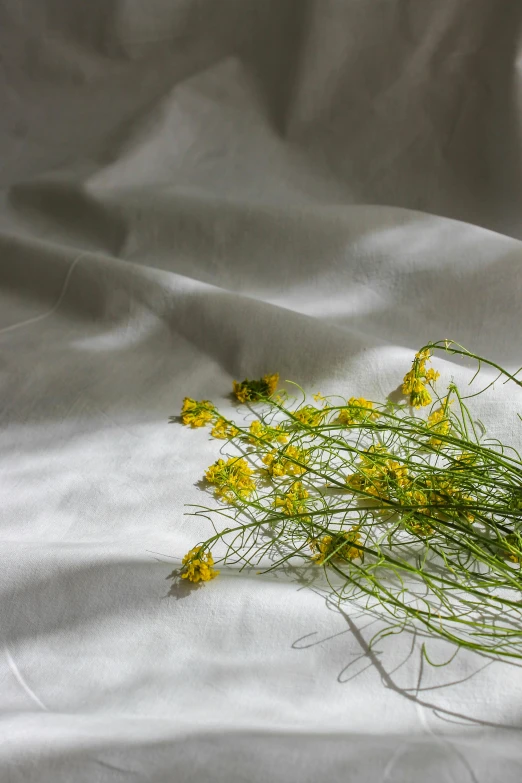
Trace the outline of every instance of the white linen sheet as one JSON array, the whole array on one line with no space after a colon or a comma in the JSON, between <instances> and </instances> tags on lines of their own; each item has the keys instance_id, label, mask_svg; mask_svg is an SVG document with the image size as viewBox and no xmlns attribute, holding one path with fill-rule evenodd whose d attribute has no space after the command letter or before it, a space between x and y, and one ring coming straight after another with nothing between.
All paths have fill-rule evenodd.
<instances>
[{"instance_id":1,"label":"white linen sheet","mask_svg":"<svg viewBox=\"0 0 522 783\"><path fill-rule=\"evenodd\" d=\"M397 388L415 350L428 340L449 337L514 369L521 365L521 297L520 46L522 4L517 0L170 0L0 0L0 179L0 370L1 376L0 503L0 779L1 783L243 782L519 783L522 772L522 668L462 652L447 667L431 668L421 658L421 639L394 636L369 649L377 621L355 605L336 610L320 591L275 574L263 577L228 569L201 590L173 589L166 577L207 530L184 506L207 499L198 482L220 446L203 432L168 423L186 395L210 399L231 412L230 381L277 371L309 390L383 399ZM520 446L521 392L506 385L477 400L475 409L493 434ZM467 370L447 360L437 361L444 377L466 382ZM442 662L449 648L432 642L432 657Z\"/></svg>"}]
</instances>

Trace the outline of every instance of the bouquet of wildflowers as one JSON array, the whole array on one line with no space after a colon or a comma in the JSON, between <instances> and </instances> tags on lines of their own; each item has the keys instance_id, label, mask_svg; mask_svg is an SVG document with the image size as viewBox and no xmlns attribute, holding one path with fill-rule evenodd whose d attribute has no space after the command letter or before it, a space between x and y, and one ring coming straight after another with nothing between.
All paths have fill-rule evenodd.
<instances>
[{"instance_id":1,"label":"bouquet of wildflowers","mask_svg":"<svg viewBox=\"0 0 522 783\"><path fill-rule=\"evenodd\" d=\"M216 565L250 567L261 573L290 566L324 572L331 595L338 601L354 601L387 620L372 642L386 634L417 628L466 648L507 657L522 658L522 460L516 449L488 438L484 426L474 419L466 401L477 394L464 396L453 382L440 393L437 382L440 374L430 365L435 352L442 351L476 361L478 377L483 364L496 369L502 379L522 385L516 375L448 340L428 344L416 354L402 384L404 403L378 403L361 398L340 399L316 393L311 402L278 389L279 375L267 375L256 381L233 382L233 395L255 417L248 423L226 419L209 400L184 399L180 421L189 427L211 426L211 436L227 442L227 453L207 469L204 476L216 499L215 507L199 506L194 513L213 520L213 534L188 552L175 576L195 585L210 581L219 574Z\"/></svg>"}]
</instances>

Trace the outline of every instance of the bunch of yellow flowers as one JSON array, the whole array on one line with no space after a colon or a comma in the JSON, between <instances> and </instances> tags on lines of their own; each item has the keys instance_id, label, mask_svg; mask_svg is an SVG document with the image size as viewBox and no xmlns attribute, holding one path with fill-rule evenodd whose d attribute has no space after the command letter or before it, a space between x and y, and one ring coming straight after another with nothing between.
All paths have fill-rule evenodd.
<instances>
[{"instance_id":1,"label":"bunch of yellow flowers","mask_svg":"<svg viewBox=\"0 0 522 783\"><path fill-rule=\"evenodd\" d=\"M217 576L220 572L213 568L214 564L213 555L209 552L204 552L199 548L196 547L188 552L184 557L182 562L184 569L180 577L194 583L209 581Z\"/></svg>"},{"instance_id":2,"label":"bunch of yellow flowers","mask_svg":"<svg viewBox=\"0 0 522 783\"><path fill-rule=\"evenodd\" d=\"M426 348L416 353L412 368L404 377L402 388L403 393L410 396L410 404L415 408L425 407L431 403L432 399L430 394L425 385L433 382L438 378L440 374L431 368L426 370L426 362L430 360L431 356L430 350Z\"/></svg>"},{"instance_id":3,"label":"bunch of yellow flowers","mask_svg":"<svg viewBox=\"0 0 522 783\"><path fill-rule=\"evenodd\" d=\"M310 548L317 553L313 555L312 560L318 565L323 565L327 561L333 558L348 560L363 559L364 555L364 551L362 547L362 539L358 526L354 526L349 530L340 532L334 535L328 534L319 539L310 541Z\"/></svg>"},{"instance_id":4,"label":"bunch of yellow flowers","mask_svg":"<svg viewBox=\"0 0 522 783\"><path fill-rule=\"evenodd\" d=\"M340 410L338 418L339 423L348 426L377 419L379 417L379 413L375 411L373 403L362 397L358 398L352 397L347 401L347 405Z\"/></svg>"},{"instance_id":5,"label":"bunch of yellow flowers","mask_svg":"<svg viewBox=\"0 0 522 783\"><path fill-rule=\"evenodd\" d=\"M233 392L239 402L245 403L258 401L264 399L270 398L277 388L279 377L279 373L265 375L259 380L251 380L245 379L242 383L235 381L233 383Z\"/></svg>"},{"instance_id":6,"label":"bunch of yellow flowers","mask_svg":"<svg viewBox=\"0 0 522 783\"><path fill-rule=\"evenodd\" d=\"M285 475L292 476L301 476L306 470L307 455L305 451L293 445L287 445L283 449L270 451L262 457L262 461L266 467L267 474L272 477L280 477Z\"/></svg>"},{"instance_id":7,"label":"bunch of yellow flowers","mask_svg":"<svg viewBox=\"0 0 522 783\"><path fill-rule=\"evenodd\" d=\"M285 493L281 496L277 496L274 501L274 506L282 511L286 515L292 517L298 515L305 514L307 509L305 501L309 498L309 493L300 481L295 481Z\"/></svg>"},{"instance_id":8,"label":"bunch of yellow flowers","mask_svg":"<svg viewBox=\"0 0 522 783\"><path fill-rule=\"evenodd\" d=\"M257 417L248 426L225 418L209 400L183 399L181 422L192 428L208 426L212 437L229 442L239 454L225 455L206 470L204 477L221 503L211 509L204 506L194 514L208 521L211 514L223 516L224 529L213 523L214 534L184 555L180 577L193 584L211 581L217 574L214 561L251 567L268 560L265 571L284 566L293 558L327 569L328 584L337 600L363 601L372 611L380 605L393 630L423 626L425 631L471 649L522 659L522 572L522 459L515 449L485 438L483 426L475 426L465 398L451 382L444 396L437 392L438 371L427 367L435 349L476 361L479 369L488 364L507 379L522 387L518 376L448 340L421 347L401 385L408 403L377 403L362 397L342 397L343 404L336 405L319 392L313 396L318 408L277 391L278 373L233 383L233 396ZM225 554L218 559L216 543L225 543Z\"/></svg>"},{"instance_id":9,"label":"bunch of yellow flowers","mask_svg":"<svg viewBox=\"0 0 522 783\"><path fill-rule=\"evenodd\" d=\"M208 400L197 401L189 397L184 397L181 413L181 419L183 424L195 428L203 427L213 421L216 415L216 410L214 405Z\"/></svg>"},{"instance_id":10,"label":"bunch of yellow flowers","mask_svg":"<svg viewBox=\"0 0 522 783\"><path fill-rule=\"evenodd\" d=\"M243 500L249 497L256 488L255 482L252 478L253 472L244 458L232 457L227 460L219 459L207 469L205 476L206 480L211 484L215 485L215 493L217 497L232 504L239 499Z\"/></svg>"}]
</instances>

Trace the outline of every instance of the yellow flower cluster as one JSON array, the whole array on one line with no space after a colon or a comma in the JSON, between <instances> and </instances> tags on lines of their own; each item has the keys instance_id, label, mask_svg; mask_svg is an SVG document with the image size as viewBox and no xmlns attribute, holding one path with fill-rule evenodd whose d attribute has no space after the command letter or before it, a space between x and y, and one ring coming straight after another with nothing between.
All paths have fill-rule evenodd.
<instances>
[{"instance_id":1,"label":"yellow flower cluster","mask_svg":"<svg viewBox=\"0 0 522 783\"><path fill-rule=\"evenodd\" d=\"M409 510L407 515L403 519L404 527L417 535L426 536L431 535L434 531L429 519L442 519L451 515L452 511L456 512L470 523L474 521L474 515L466 509L467 502L472 502L473 498L466 494L447 477L435 477L426 480L420 488L413 485L406 489L400 497L400 501L403 505L417 507Z\"/></svg>"},{"instance_id":2,"label":"yellow flower cluster","mask_svg":"<svg viewBox=\"0 0 522 783\"><path fill-rule=\"evenodd\" d=\"M379 413L373 409L373 403L363 398L359 398L351 397L347 402L347 406L340 410L338 418L338 422L346 426L348 426L370 420L374 420L379 417Z\"/></svg>"},{"instance_id":3,"label":"yellow flower cluster","mask_svg":"<svg viewBox=\"0 0 522 783\"><path fill-rule=\"evenodd\" d=\"M430 497L431 503L447 505L449 501L454 501L459 504L464 504L464 506L469 502L473 502L473 498L463 492L461 488L448 478L442 477L438 477L435 479L430 479L426 481L426 487L431 492ZM459 512L470 522L474 522L474 515L468 511L458 508ZM450 509L440 509L447 513Z\"/></svg>"},{"instance_id":4,"label":"yellow flower cluster","mask_svg":"<svg viewBox=\"0 0 522 783\"><path fill-rule=\"evenodd\" d=\"M276 508L281 510L287 516L292 516L306 513L307 510L305 501L309 497L309 493L300 481L295 481L284 495L280 497L276 497L274 504Z\"/></svg>"},{"instance_id":5,"label":"yellow flower cluster","mask_svg":"<svg viewBox=\"0 0 522 783\"><path fill-rule=\"evenodd\" d=\"M439 446L444 442L436 436L449 434L451 427L450 419L447 416L447 397L442 401L442 405L428 416L428 426L434 433L429 442L432 446L437 447Z\"/></svg>"},{"instance_id":6,"label":"yellow flower cluster","mask_svg":"<svg viewBox=\"0 0 522 783\"><path fill-rule=\"evenodd\" d=\"M230 503L234 503L238 498L243 500L249 497L255 489L256 485L252 477L252 470L244 458L232 457L225 462L222 458L218 460L208 468L205 474L206 481L216 486L215 493L218 498Z\"/></svg>"},{"instance_id":7,"label":"yellow flower cluster","mask_svg":"<svg viewBox=\"0 0 522 783\"><path fill-rule=\"evenodd\" d=\"M214 562L211 552L204 553L200 548L196 547L188 552L183 559L183 572L181 575L182 578L194 583L209 581L217 576L220 572L213 568Z\"/></svg>"},{"instance_id":8,"label":"yellow flower cluster","mask_svg":"<svg viewBox=\"0 0 522 783\"><path fill-rule=\"evenodd\" d=\"M410 532L418 536L425 537L431 536L433 533L433 528L426 520L413 517L409 517L404 520L404 527Z\"/></svg>"},{"instance_id":9,"label":"yellow flower cluster","mask_svg":"<svg viewBox=\"0 0 522 783\"><path fill-rule=\"evenodd\" d=\"M239 433L241 431L232 424L228 424L226 420L220 417L217 420L211 432L212 436L217 439L230 439L236 437Z\"/></svg>"},{"instance_id":10,"label":"yellow flower cluster","mask_svg":"<svg viewBox=\"0 0 522 783\"><path fill-rule=\"evenodd\" d=\"M275 392L279 381L279 373L269 375L265 375L259 380L250 380L246 379L242 382L233 381L233 392L239 402L243 403L255 401L268 398Z\"/></svg>"},{"instance_id":11,"label":"yellow flower cluster","mask_svg":"<svg viewBox=\"0 0 522 783\"><path fill-rule=\"evenodd\" d=\"M312 406L308 405L295 411L293 415L298 422L308 427L315 427L322 423L327 413L326 411L320 410Z\"/></svg>"},{"instance_id":12,"label":"yellow flower cluster","mask_svg":"<svg viewBox=\"0 0 522 783\"><path fill-rule=\"evenodd\" d=\"M340 558L347 560L363 559L362 541L359 531L359 526L354 526L349 531L345 531L332 535L328 534L319 539L310 540L310 547L316 554L311 558L316 564L320 565L324 564L326 560L332 557Z\"/></svg>"},{"instance_id":13,"label":"yellow flower cluster","mask_svg":"<svg viewBox=\"0 0 522 783\"><path fill-rule=\"evenodd\" d=\"M408 467L392 459L382 459L386 453L385 447L377 446L369 449L361 458L361 463L359 472L347 476L347 485L354 490L361 490L369 494L382 499L390 499L390 491L407 486L409 482Z\"/></svg>"},{"instance_id":14,"label":"yellow flower cluster","mask_svg":"<svg viewBox=\"0 0 522 783\"><path fill-rule=\"evenodd\" d=\"M289 435L279 424L277 427L272 427L262 424L260 420L256 420L251 423L249 431L251 436L248 441L253 444L259 444L259 442L268 443L272 443L274 440L281 444L285 444L287 442Z\"/></svg>"},{"instance_id":15,"label":"yellow flower cluster","mask_svg":"<svg viewBox=\"0 0 522 783\"><path fill-rule=\"evenodd\" d=\"M305 464L307 460L307 453L293 445L289 445L280 451L274 450L264 455L262 459L270 476L275 477L280 477L285 475L296 476L302 475L306 470ZM302 464L295 464L297 462Z\"/></svg>"},{"instance_id":16,"label":"yellow flower cluster","mask_svg":"<svg viewBox=\"0 0 522 783\"><path fill-rule=\"evenodd\" d=\"M410 396L410 404L416 408L424 407L431 403L432 399L425 385L434 381L441 375L436 371L432 369L426 369L426 363L432 357L428 348L416 353L412 366L412 369L404 376L402 388L403 394Z\"/></svg>"},{"instance_id":17,"label":"yellow flower cluster","mask_svg":"<svg viewBox=\"0 0 522 783\"><path fill-rule=\"evenodd\" d=\"M430 502L426 493L420 489L414 488L405 491L401 499L405 505L418 506L415 510L422 514L430 514L429 504Z\"/></svg>"},{"instance_id":18,"label":"yellow flower cluster","mask_svg":"<svg viewBox=\"0 0 522 783\"><path fill-rule=\"evenodd\" d=\"M186 396L183 401L183 405L181 411L182 424L195 428L204 426L209 423L214 419L216 411L214 405L208 400L197 401Z\"/></svg>"},{"instance_id":19,"label":"yellow flower cluster","mask_svg":"<svg viewBox=\"0 0 522 783\"><path fill-rule=\"evenodd\" d=\"M401 499L403 504L419 507L407 514L403 519L403 523L405 528L416 535L426 537L432 535L433 529L428 520L421 515L431 516L431 511L428 504L431 503L426 493L418 489L405 490ZM416 516L417 513L422 516Z\"/></svg>"},{"instance_id":20,"label":"yellow flower cluster","mask_svg":"<svg viewBox=\"0 0 522 783\"><path fill-rule=\"evenodd\" d=\"M347 486L355 492L362 492L384 501L393 500L406 507L411 506L415 508L405 510L403 521L405 528L419 535L428 536L434 532L428 518L435 519L450 516L456 513L469 522L473 522L475 516L465 507L473 502L473 498L464 492L455 481L445 474L424 479L413 479L407 466L390 457L384 446L377 445L372 447L362 454L358 472L347 476Z\"/></svg>"},{"instance_id":21,"label":"yellow flower cluster","mask_svg":"<svg viewBox=\"0 0 522 783\"><path fill-rule=\"evenodd\" d=\"M455 456L455 462L452 467L455 469L465 468L469 466L472 466L477 463L478 458L477 454L466 452L464 452L459 455Z\"/></svg>"}]
</instances>

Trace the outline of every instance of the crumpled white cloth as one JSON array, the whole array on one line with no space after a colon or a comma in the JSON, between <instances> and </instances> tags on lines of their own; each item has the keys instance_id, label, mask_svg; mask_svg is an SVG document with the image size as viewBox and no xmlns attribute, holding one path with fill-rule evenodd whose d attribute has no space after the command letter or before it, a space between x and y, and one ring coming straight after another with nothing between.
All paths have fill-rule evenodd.
<instances>
[{"instance_id":1,"label":"crumpled white cloth","mask_svg":"<svg viewBox=\"0 0 522 783\"><path fill-rule=\"evenodd\" d=\"M355 605L335 610L320 592L278 575L258 576L227 569L204 589L172 591L167 577L186 551L208 533L202 521L186 515L185 504L205 502L198 480L217 455L217 441L167 421L186 395L211 399L228 411L231 379L277 371L309 390L383 399L396 389L416 349L429 339L451 338L514 369L520 367L521 195L518 67L522 4L515 2L283 0L123 1L0 0L1 203L0 214L1 534L0 599L0 779L6 783L228 782L299 781L518 783L522 772L522 669L517 665L462 652L447 667L431 668L421 657L421 639L394 635L369 650L377 621ZM520 446L521 392L501 384L473 406L492 434ZM442 379L469 380L467 367L441 358ZM433 642L429 652L438 663L448 657L448 648Z\"/></svg>"}]
</instances>

